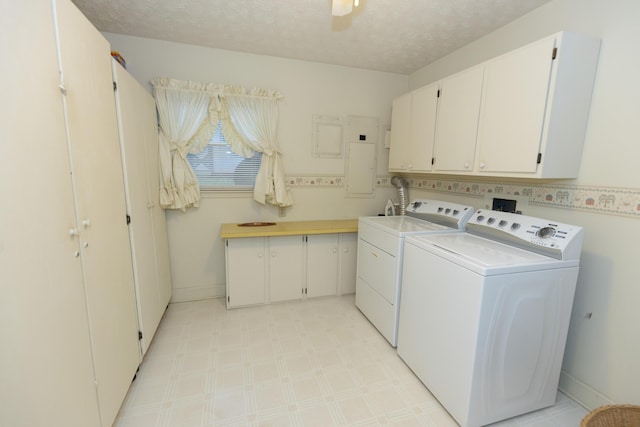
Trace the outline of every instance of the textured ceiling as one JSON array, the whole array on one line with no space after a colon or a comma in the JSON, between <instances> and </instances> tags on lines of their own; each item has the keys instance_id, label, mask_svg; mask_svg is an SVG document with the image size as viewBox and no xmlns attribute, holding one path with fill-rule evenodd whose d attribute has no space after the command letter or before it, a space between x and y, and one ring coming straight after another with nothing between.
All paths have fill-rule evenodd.
<instances>
[{"instance_id":1,"label":"textured ceiling","mask_svg":"<svg viewBox=\"0 0 640 427\"><path fill-rule=\"evenodd\" d=\"M72 0L100 31L224 49L404 74L409 74L519 17L551 0L362 0L352 14L342 18L331 17L331 0Z\"/></svg>"}]
</instances>

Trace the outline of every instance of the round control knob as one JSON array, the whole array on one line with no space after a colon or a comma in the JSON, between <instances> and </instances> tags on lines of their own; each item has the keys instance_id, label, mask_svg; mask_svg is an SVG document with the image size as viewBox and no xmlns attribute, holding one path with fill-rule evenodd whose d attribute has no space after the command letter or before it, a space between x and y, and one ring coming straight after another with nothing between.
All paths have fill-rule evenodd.
<instances>
[{"instance_id":1,"label":"round control knob","mask_svg":"<svg viewBox=\"0 0 640 427\"><path fill-rule=\"evenodd\" d=\"M454 209L452 214L453 216L457 216L459 213L459 211L455 209Z\"/></svg>"},{"instance_id":2,"label":"round control knob","mask_svg":"<svg viewBox=\"0 0 640 427\"><path fill-rule=\"evenodd\" d=\"M499 221L498 225L499 227L503 227L507 225L507 221L506 220L503 220Z\"/></svg>"},{"instance_id":3,"label":"round control knob","mask_svg":"<svg viewBox=\"0 0 640 427\"><path fill-rule=\"evenodd\" d=\"M484 221L485 217L483 215L479 215L477 218L477 222L481 222Z\"/></svg>"},{"instance_id":4,"label":"round control knob","mask_svg":"<svg viewBox=\"0 0 640 427\"><path fill-rule=\"evenodd\" d=\"M520 228L520 224L518 223L513 223L511 226L511 230L516 230Z\"/></svg>"},{"instance_id":5,"label":"round control knob","mask_svg":"<svg viewBox=\"0 0 640 427\"><path fill-rule=\"evenodd\" d=\"M551 227L543 227L536 233L537 237L543 238L549 238L554 236L556 231L555 228Z\"/></svg>"},{"instance_id":6,"label":"round control knob","mask_svg":"<svg viewBox=\"0 0 640 427\"><path fill-rule=\"evenodd\" d=\"M419 208L422 204L422 202L420 201L415 201L413 205L415 209L416 208Z\"/></svg>"},{"instance_id":7,"label":"round control knob","mask_svg":"<svg viewBox=\"0 0 640 427\"><path fill-rule=\"evenodd\" d=\"M442 207L438 207L437 211L438 213L442 213L443 209Z\"/></svg>"},{"instance_id":8,"label":"round control knob","mask_svg":"<svg viewBox=\"0 0 640 427\"><path fill-rule=\"evenodd\" d=\"M450 210L452 209L448 208L446 209L445 210L445 214L448 214L452 211Z\"/></svg>"},{"instance_id":9,"label":"round control knob","mask_svg":"<svg viewBox=\"0 0 640 427\"><path fill-rule=\"evenodd\" d=\"M492 217L490 217L487 221L488 224L491 224L495 223L496 219Z\"/></svg>"}]
</instances>

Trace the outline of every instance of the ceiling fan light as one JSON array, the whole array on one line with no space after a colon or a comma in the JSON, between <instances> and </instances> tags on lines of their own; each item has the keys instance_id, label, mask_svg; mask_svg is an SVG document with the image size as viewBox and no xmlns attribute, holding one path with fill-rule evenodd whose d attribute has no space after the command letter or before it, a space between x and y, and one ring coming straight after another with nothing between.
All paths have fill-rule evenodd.
<instances>
[{"instance_id":1,"label":"ceiling fan light","mask_svg":"<svg viewBox=\"0 0 640 427\"><path fill-rule=\"evenodd\" d=\"M332 16L343 16L348 14L352 12L353 6L353 0L332 0Z\"/></svg>"}]
</instances>

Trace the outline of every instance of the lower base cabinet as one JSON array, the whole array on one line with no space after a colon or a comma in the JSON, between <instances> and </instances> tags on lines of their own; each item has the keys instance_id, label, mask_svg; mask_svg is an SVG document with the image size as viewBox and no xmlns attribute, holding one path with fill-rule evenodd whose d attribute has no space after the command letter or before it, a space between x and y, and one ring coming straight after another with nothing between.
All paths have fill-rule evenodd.
<instances>
[{"instance_id":1,"label":"lower base cabinet","mask_svg":"<svg viewBox=\"0 0 640 427\"><path fill-rule=\"evenodd\" d=\"M330 234L240 238L226 239L225 245L227 292L227 308L233 308L295 300L313 297L353 293L355 289L357 238L356 233L335 233Z\"/></svg>"},{"instance_id":2,"label":"lower base cabinet","mask_svg":"<svg viewBox=\"0 0 640 427\"><path fill-rule=\"evenodd\" d=\"M298 300L302 298L302 287L304 275L303 267L304 265L304 243L303 236L286 236L274 238L272 237L268 238L269 251L268 266L268 302L278 302L294 300Z\"/></svg>"}]
</instances>

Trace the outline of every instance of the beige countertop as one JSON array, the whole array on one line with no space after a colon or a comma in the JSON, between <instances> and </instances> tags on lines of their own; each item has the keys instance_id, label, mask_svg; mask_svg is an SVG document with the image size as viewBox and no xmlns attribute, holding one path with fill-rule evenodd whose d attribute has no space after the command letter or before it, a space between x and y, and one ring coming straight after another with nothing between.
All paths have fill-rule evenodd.
<instances>
[{"instance_id":1,"label":"beige countertop","mask_svg":"<svg viewBox=\"0 0 640 427\"><path fill-rule=\"evenodd\" d=\"M322 234L345 233L355 233L358 229L358 219L348 219L346 220L324 220L302 221L277 222L273 225L248 227L244 226L240 226L236 223L230 224L222 224L220 231L220 235L222 239L235 238L281 236Z\"/></svg>"}]
</instances>

